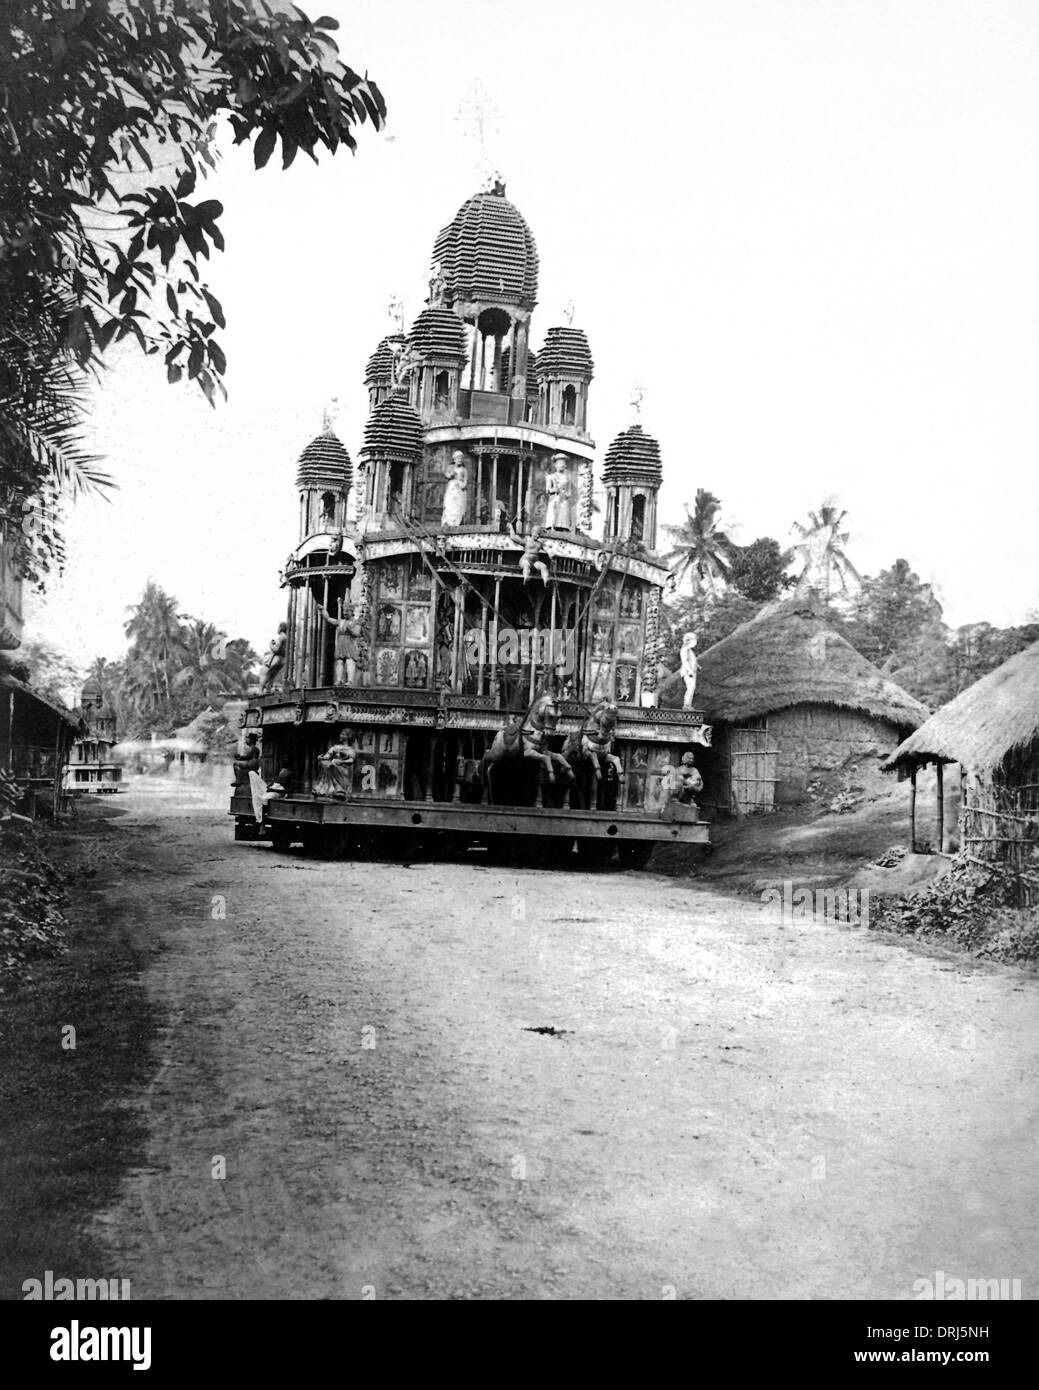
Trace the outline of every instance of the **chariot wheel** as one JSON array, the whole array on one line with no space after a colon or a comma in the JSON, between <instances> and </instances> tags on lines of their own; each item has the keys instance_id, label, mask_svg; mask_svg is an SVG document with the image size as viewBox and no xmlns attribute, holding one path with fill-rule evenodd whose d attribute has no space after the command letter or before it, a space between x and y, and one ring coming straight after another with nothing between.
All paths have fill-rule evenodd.
<instances>
[{"instance_id":1,"label":"chariot wheel","mask_svg":"<svg viewBox=\"0 0 1039 1390\"><path fill-rule=\"evenodd\" d=\"M629 841L618 846L620 866L625 869L644 870L649 866L655 847L655 841Z\"/></svg>"},{"instance_id":2,"label":"chariot wheel","mask_svg":"<svg viewBox=\"0 0 1039 1390\"><path fill-rule=\"evenodd\" d=\"M293 834L290 828L283 828L279 825L271 828L270 837L272 848L277 853L288 853L293 842Z\"/></svg>"}]
</instances>

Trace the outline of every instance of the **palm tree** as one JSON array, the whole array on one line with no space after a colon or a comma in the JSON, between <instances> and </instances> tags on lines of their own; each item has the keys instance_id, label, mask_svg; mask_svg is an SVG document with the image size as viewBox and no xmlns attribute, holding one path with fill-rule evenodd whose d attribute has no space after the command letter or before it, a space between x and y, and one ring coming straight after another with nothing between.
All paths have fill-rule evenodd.
<instances>
[{"instance_id":1,"label":"palm tree","mask_svg":"<svg viewBox=\"0 0 1039 1390\"><path fill-rule=\"evenodd\" d=\"M215 625L202 619L191 618L183 631L180 668L174 679L175 688L190 686L196 695L203 697L207 703L223 694L226 682L223 666L226 634L217 630Z\"/></svg>"},{"instance_id":2,"label":"palm tree","mask_svg":"<svg viewBox=\"0 0 1039 1390\"><path fill-rule=\"evenodd\" d=\"M130 641L130 656L144 663L151 672L156 707L169 702L171 690L171 667L177 666L183 643L183 632L176 598L169 595L153 580L149 579L140 601L128 609L130 616L124 624L124 629Z\"/></svg>"},{"instance_id":3,"label":"palm tree","mask_svg":"<svg viewBox=\"0 0 1039 1390\"><path fill-rule=\"evenodd\" d=\"M720 525L719 514L721 506L720 500L708 490L700 488L696 492L693 511L685 506L685 521L679 526L666 526L662 528L673 542L672 548L664 557L680 587L686 579L690 579L693 592L705 589L710 600L716 598L719 580L723 583L728 579L735 544Z\"/></svg>"},{"instance_id":4,"label":"palm tree","mask_svg":"<svg viewBox=\"0 0 1039 1390\"><path fill-rule=\"evenodd\" d=\"M850 532L839 530L847 514L844 510L839 511L831 501L825 501L819 509L809 513L809 525L794 522L792 530L800 539L791 549L802 558L803 564L798 580L796 593L803 593L810 589L817 589L828 601L832 596L837 583L842 594L850 593L850 581L859 584L862 578L844 551Z\"/></svg>"}]
</instances>

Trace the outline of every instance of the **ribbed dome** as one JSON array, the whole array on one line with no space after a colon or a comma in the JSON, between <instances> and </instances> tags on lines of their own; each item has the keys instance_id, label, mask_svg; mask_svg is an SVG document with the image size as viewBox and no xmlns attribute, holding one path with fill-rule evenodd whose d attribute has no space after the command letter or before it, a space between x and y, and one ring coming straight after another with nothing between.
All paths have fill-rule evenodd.
<instances>
[{"instance_id":1,"label":"ribbed dome","mask_svg":"<svg viewBox=\"0 0 1039 1390\"><path fill-rule=\"evenodd\" d=\"M368 459L381 458L412 463L422 454L422 428L419 418L403 394L394 394L382 402L371 414L365 428L362 455Z\"/></svg>"},{"instance_id":2,"label":"ribbed dome","mask_svg":"<svg viewBox=\"0 0 1039 1390\"><path fill-rule=\"evenodd\" d=\"M504 196L504 185L498 183L493 192L482 192L469 199L436 238L433 256L444 282L447 302L474 302L520 306L528 310L533 309L537 295L538 256L533 236L522 215Z\"/></svg>"},{"instance_id":3,"label":"ribbed dome","mask_svg":"<svg viewBox=\"0 0 1039 1390\"><path fill-rule=\"evenodd\" d=\"M662 479L662 463L659 443L651 436L645 434L640 425L636 423L617 436L607 450L602 476L604 484L623 482L642 481L659 483Z\"/></svg>"},{"instance_id":4,"label":"ribbed dome","mask_svg":"<svg viewBox=\"0 0 1039 1390\"><path fill-rule=\"evenodd\" d=\"M392 384L393 374L393 366L396 354L394 348L402 346L406 340L402 334L393 334L383 338L369 360L365 371L365 386L386 386Z\"/></svg>"},{"instance_id":5,"label":"ribbed dome","mask_svg":"<svg viewBox=\"0 0 1039 1390\"><path fill-rule=\"evenodd\" d=\"M590 381L594 373L594 364L584 330L561 326L548 328L543 346L538 355L538 372L542 378L562 373L580 376Z\"/></svg>"},{"instance_id":6,"label":"ribbed dome","mask_svg":"<svg viewBox=\"0 0 1039 1390\"><path fill-rule=\"evenodd\" d=\"M450 310L442 308L427 308L420 313L412 327L408 342L409 348L424 357L450 358L464 363L466 356L465 337L461 321Z\"/></svg>"},{"instance_id":7,"label":"ribbed dome","mask_svg":"<svg viewBox=\"0 0 1039 1390\"><path fill-rule=\"evenodd\" d=\"M329 429L313 440L303 451L299 458L297 474L297 486L301 489L317 487L334 489L340 491L348 489L352 481L352 464L349 454L337 436Z\"/></svg>"},{"instance_id":8,"label":"ribbed dome","mask_svg":"<svg viewBox=\"0 0 1039 1390\"><path fill-rule=\"evenodd\" d=\"M537 361L536 354L528 349L527 358L526 395L528 400L536 400L538 396L537 375ZM504 348L502 354L502 366L501 373L503 381L508 381L510 374L510 348Z\"/></svg>"}]
</instances>

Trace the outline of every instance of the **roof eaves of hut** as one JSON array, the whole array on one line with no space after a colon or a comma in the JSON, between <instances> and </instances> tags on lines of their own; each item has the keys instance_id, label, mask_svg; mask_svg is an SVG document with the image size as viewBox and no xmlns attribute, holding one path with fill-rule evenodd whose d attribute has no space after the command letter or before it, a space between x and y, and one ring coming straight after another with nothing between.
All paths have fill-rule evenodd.
<instances>
[{"instance_id":1,"label":"roof eaves of hut","mask_svg":"<svg viewBox=\"0 0 1039 1390\"><path fill-rule=\"evenodd\" d=\"M994 770L1013 749L1026 746L1039 737L1039 641L1016 654L947 703L902 743L882 765L885 770L934 762L955 762L973 771L985 773Z\"/></svg>"}]
</instances>

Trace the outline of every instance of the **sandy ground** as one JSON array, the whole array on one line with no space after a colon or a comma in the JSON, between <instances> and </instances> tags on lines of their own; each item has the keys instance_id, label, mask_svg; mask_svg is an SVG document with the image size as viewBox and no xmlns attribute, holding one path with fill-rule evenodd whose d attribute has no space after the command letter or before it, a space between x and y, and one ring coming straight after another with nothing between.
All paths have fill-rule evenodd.
<instances>
[{"instance_id":1,"label":"sandy ground","mask_svg":"<svg viewBox=\"0 0 1039 1390\"><path fill-rule=\"evenodd\" d=\"M149 963L143 984L164 1015L151 1084L136 1100L148 1124L147 1166L129 1175L115 1207L92 1218L116 1269L140 1298L911 1298L918 1278L1020 1278L1026 1299L1039 1287L1036 982L1031 975L927 954L845 927L786 923L695 881L650 874L507 870L475 863L369 864L326 862L231 840L231 823L204 794L138 781L120 801L124 871L106 889L109 911L125 914Z\"/></svg>"}]
</instances>

